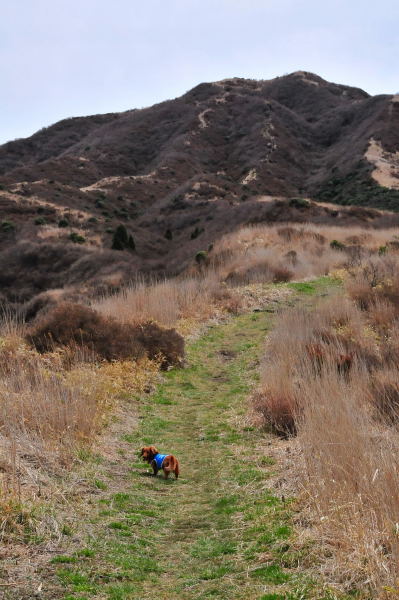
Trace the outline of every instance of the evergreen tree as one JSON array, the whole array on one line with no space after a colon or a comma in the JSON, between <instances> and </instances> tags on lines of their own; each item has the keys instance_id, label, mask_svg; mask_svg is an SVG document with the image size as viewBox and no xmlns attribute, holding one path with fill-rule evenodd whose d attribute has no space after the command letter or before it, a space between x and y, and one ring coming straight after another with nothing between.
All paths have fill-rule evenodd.
<instances>
[{"instance_id":1,"label":"evergreen tree","mask_svg":"<svg viewBox=\"0 0 399 600\"><path fill-rule=\"evenodd\" d=\"M122 224L117 227L114 233L113 238L112 245L112 249L122 251L126 249L135 250L135 243L132 235L129 235L125 226Z\"/></svg>"}]
</instances>

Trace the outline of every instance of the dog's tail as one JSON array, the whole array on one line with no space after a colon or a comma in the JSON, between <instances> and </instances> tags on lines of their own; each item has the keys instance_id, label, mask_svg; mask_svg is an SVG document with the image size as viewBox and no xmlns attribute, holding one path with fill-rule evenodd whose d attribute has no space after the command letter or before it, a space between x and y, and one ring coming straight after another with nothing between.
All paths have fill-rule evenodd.
<instances>
[{"instance_id":1,"label":"dog's tail","mask_svg":"<svg viewBox=\"0 0 399 600\"><path fill-rule=\"evenodd\" d=\"M171 455L170 455L166 457L165 458L162 466L164 470L170 472L174 472L177 480L179 473L179 465L178 461L175 456Z\"/></svg>"}]
</instances>

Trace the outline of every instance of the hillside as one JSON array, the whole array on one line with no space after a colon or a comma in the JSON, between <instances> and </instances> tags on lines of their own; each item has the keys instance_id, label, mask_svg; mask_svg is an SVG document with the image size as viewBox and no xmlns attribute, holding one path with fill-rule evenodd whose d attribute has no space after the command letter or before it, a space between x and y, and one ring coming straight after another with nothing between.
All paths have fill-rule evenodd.
<instances>
[{"instance_id":1,"label":"hillside","mask_svg":"<svg viewBox=\"0 0 399 600\"><path fill-rule=\"evenodd\" d=\"M396 210L399 205L399 104L397 96L370 96L360 89L330 83L311 73L299 72L267 81L232 79L200 85L179 98L141 110L67 119L26 138L0 146L0 283L3 301L23 303L50 289L67 288L69 296L113 290L138 274L175 275L194 264L195 253L209 248L222 235L247 224L288 221L377 226L398 223L397 218L372 209L342 208L314 202L298 202L296 198L308 197L320 201ZM136 251L111 251L113 233L121 222L134 237Z\"/></svg>"}]
</instances>

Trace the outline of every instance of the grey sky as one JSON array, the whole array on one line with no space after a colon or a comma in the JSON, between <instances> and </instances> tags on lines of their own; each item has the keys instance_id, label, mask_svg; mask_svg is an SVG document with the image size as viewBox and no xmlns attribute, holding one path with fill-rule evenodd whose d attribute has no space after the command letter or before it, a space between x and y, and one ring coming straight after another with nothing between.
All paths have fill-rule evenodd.
<instances>
[{"instance_id":1,"label":"grey sky","mask_svg":"<svg viewBox=\"0 0 399 600\"><path fill-rule=\"evenodd\" d=\"M118 111L145 106L180 95L200 82L217 80L233 76L267 79L300 69L314 72L328 80L360 87L373 94L399 92L399 0L334 0L10 0L0 0L0 62L1 84L0 107L0 142L29 135L38 129L65 117Z\"/></svg>"}]
</instances>

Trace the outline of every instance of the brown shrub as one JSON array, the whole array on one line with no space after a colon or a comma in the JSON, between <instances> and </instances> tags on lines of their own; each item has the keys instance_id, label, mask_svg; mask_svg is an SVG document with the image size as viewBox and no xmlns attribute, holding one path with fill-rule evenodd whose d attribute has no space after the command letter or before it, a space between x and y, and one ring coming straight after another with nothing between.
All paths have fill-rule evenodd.
<instances>
[{"instance_id":1,"label":"brown shrub","mask_svg":"<svg viewBox=\"0 0 399 600\"><path fill-rule=\"evenodd\" d=\"M399 363L399 324L396 320L392 326L388 334L384 339L381 350L383 364L397 367Z\"/></svg>"},{"instance_id":2,"label":"brown shrub","mask_svg":"<svg viewBox=\"0 0 399 600\"><path fill-rule=\"evenodd\" d=\"M399 379L397 369L389 367L376 371L372 379L370 393L371 401L372 405L376 410L379 417L391 424L398 423L399 415Z\"/></svg>"},{"instance_id":3,"label":"brown shrub","mask_svg":"<svg viewBox=\"0 0 399 600\"><path fill-rule=\"evenodd\" d=\"M261 387L252 395L251 402L252 408L257 416L260 425L265 428L280 436L285 437L296 433L296 417L297 405L292 374L292 364L290 360L282 361L272 362L267 370L261 373Z\"/></svg>"},{"instance_id":4,"label":"brown shrub","mask_svg":"<svg viewBox=\"0 0 399 600\"><path fill-rule=\"evenodd\" d=\"M294 250L289 250L284 256L284 257L292 266L296 266L298 262L298 255L296 251Z\"/></svg>"},{"instance_id":5,"label":"brown shrub","mask_svg":"<svg viewBox=\"0 0 399 600\"><path fill-rule=\"evenodd\" d=\"M140 325L123 327L123 329L130 331L130 335L144 348L147 355L150 359L156 359L161 357L161 365L164 369L170 366L182 366L184 357L184 348L185 344L184 339L175 329L168 329L162 328L154 322L147 322Z\"/></svg>"},{"instance_id":6,"label":"brown shrub","mask_svg":"<svg viewBox=\"0 0 399 600\"><path fill-rule=\"evenodd\" d=\"M51 351L57 346L75 346L87 348L96 355L109 361L119 359L138 359L146 355L150 358L162 356L162 367L181 364L184 354L184 339L173 329L164 329L155 323L149 322L139 325L121 324L111 317L105 317L89 307L71 303L61 303L52 310L35 325L27 334L27 339L41 353Z\"/></svg>"},{"instance_id":7,"label":"brown shrub","mask_svg":"<svg viewBox=\"0 0 399 600\"><path fill-rule=\"evenodd\" d=\"M277 233L280 237L289 242L293 240L298 238L298 231L295 227L291 226L285 226L277 229Z\"/></svg>"},{"instance_id":8,"label":"brown shrub","mask_svg":"<svg viewBox=\"0 0 399 600\"><path fill-rule=\"evenodd\" d=\"M284 283L289 281L293 279L294 273L289 269L283 266L277 266L273 268L273 282L276 283Z\"/></svg>"},{"instance_id":9,"label":"brown shrub","mask_svg":"<svg viewBox=\"0 0 399 600\"><path fill-rule=\"evenodd\" d=\"M369 284L365 278L360 276L355 279L349 280L346 284L346 289L350 297L354 300L361 310L368 310L371 305L375 302L375 291Z\"/></svg>"},{"instance_id":10,"label":"brown shrub","mask_svg":"<svg viewBox=\"0 0 399 600\"><path fill-rule=\"evenodd\" d=\"M253 408L260 418L262 426L281 437L285 437L296 434L296 427L295 408L296 404L293 396L266 387L255 392L252 397L252 404Z\"/></svg>"},{"instance_id":11,"label":"brown shrub","mask_svg":"<svg viewBox=\"0 0 399 600\"><path fill-rule=\"evenodd\" d=\"M383 299L378 298L369 306L368 317L371 323L380 335L386 336L391 328L394 321L397 315L397 311L393 305L393 304Z\"/></svg>"}]
</instances>

